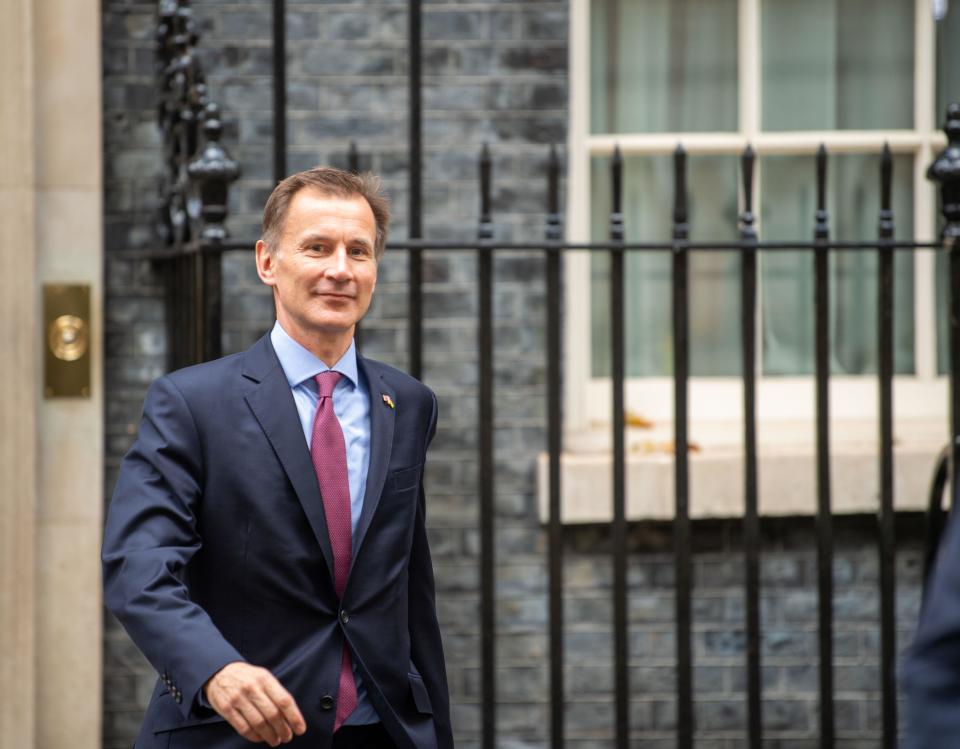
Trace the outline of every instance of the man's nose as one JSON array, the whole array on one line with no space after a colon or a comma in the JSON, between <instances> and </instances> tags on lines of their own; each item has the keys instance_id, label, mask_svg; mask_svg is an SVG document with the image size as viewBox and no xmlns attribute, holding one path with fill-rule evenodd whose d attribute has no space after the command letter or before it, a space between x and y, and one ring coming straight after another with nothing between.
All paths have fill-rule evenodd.
<instances>
[{"instance_id":1,"label":"man's nose","mask_svg":"<svg viewBox=\"0 0 960 749\"><path fill-rule=\"evenodd\" d=\"M330 264L327 267L327 275L335 280L348 280L351 274L346 247L341 244L332 255Z\"/></svg>"}]
</instances>

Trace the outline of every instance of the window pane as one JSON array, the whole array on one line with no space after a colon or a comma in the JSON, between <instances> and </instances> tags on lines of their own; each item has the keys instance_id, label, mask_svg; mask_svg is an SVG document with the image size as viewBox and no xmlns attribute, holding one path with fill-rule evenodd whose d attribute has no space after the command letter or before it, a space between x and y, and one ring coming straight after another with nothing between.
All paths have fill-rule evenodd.
<instances>
[{"instance_id":1,"label":"window pane","mask_svg":"<svg viewBox=\"0 0 960 749\"><path fill-rule=\"evenodd\" d=\"M914 0L886 0L881 6L872 0L762 0L762 127L767 130L844 129L910 129L913 125L914 21Z\"/></svg>"},{"instance_id":2,"label":"window pane","mask_svg":"<svg viewBox=\"0 0 960 749\"><path fill-rule=\"evenodd\" d=\"M810 252L766 252L761 258L763 334L763 372L768 375L811 374L814 370L813 256ZM877 262L875 250L831 252L830 262L830 301L831 371L835 374L859 375L876 372L877 300ZM815 160L811 157L769 157L762 160L761 216L762 238L772 240L794 240L812 237L815 211ZM879 155L847 154L831 156L828 169L828 208L832 237L844 240L861 240L876 237L879 205ZM898 252L895 256L895 371L901 374L914 372L913 331L914 294L912 253ZM912 238L912 156L907 155L894 157L893 206L897 238Z\"/></svg>"},{"instance_id":3,"label":"window pane","mask_svg":"<svg viewBox=\"0 0 960 749\"><path fill-rule=\"evenodd\" d=\"M947 105L951 102L960 102L960 3L956 0L949 3L946 17L939 21L936 25L938 57L937 71L938 77L938 92L937 109L935 121L939 127L943 125Z\"/></svg>"},{"instance_id":4,"label":"window pane","mask_svg":"<svg viewBox=\"0 0 960 749\"><path fill-rule=\"evenodd\" d=\"M739 260L735 252L692 252L690 258L690 346L692 374L703 376L736 375L740 373L739 316ZM626 255L625 327L627 376L664 376L672 373L671 259L668 252L630 252ZM627 239L635 241L666 241L672 234L673 169L671 156L627 157L624 172L624 219ZM736 238L737 210L737 166L735 157L692 157L688 157L689 217L692 240L729 239ZM593 256L591 265L592 369L594 376L610 376L609 256L602 250ZM601 241L608 236L608 215L611 207L609 158L592 159L592 237Z\"/></svg>"},{"instance_id":5,"label":"window pane","mask_svg":"<svg viewBox=\"0 0 960 749\"><path fill-rule=\"evenodd\" d=\"M591 7L591 132L596 133L690 131L731 131L737 129L737 0L593 0Z\"/></svg>"}]
</instances>

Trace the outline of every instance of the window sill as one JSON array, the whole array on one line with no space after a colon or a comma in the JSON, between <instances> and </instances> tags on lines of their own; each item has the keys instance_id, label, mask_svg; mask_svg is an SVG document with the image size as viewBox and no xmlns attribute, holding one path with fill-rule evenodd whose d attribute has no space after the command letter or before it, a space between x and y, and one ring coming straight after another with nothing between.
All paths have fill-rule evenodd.
<instances>
[{"instance_id":1,"label":"window sill","mask_svg":"<svg viewBox=\"0 0 960 749\"><path fill-rule=\"evenodd\" d=\"M813 515L816 510L816 453L810 425L768 424L759 426L758 497L760 514L772 516ZM699 439L695 428L691 438L699 447L689 453L689 491L690 513L692 518L725 518L742 516L744 509L744 453L741 444L732 444L721 435L737 434L740 427L717 430L717 424ZM831 428L831 476L833 512L839 514L874 513L879 509L879 465L875 424L843 423ZM670 520L674 513L674 459L667 440L657 437L649 440L628 439L626 466L626 515L629 520ZM945 425L939 420L898 423L894 447L894 509L913 511L926 509L936 458L947 440ZM609 450L595 450L561 454L561 522L568 524L610 522L612 518L612 459ZM538 462L538 501L541 522L548 521L548 455L541 452Z\"/></svg>"}]
</instances>

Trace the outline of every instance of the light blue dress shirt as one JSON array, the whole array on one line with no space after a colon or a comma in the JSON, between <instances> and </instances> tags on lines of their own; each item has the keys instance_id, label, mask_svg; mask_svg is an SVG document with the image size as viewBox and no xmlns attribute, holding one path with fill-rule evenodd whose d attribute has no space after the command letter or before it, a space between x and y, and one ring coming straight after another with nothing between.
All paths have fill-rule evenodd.
<instances>
[{"instance_id":1,"label":"light blue dress shirt","mask_svg":"<svg viewBox=\"0 0 960 749\"><path fill-rule=\"evenodd\" d=\"M329 367L312 353L290 337L277 321L271 332L271 341L292 392L308 449L312 441L312 433L318 398L315 376L330 369L343 375L335 388L333 395L334 411L340 423L345 442L351 505L352 536L355 542L358 522L362 511L369 461L371 436L369 387L358 370L355 343L351 342L349 349L333 367ZM345 721L345 725L359 725L378 722L379 718L368 697L355 663L353 667L357 689L358 707Z\"/></svg>"}]
</instances>

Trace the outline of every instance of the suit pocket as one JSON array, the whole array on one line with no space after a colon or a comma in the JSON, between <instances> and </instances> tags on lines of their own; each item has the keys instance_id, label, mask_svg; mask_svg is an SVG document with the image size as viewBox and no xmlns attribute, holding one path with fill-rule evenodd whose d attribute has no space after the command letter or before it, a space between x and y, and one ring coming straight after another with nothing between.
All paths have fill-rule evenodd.
<instances>
[{"instance_id":1,"label":"suit pocket","mask_svg":"<svg viewBox=\"0 0 960 749\"><path fill-rule=\"evenodd\" d=\"M422 466L418 465L413 467L396 471L391 474L389 478L389 485L394 492L401 493L419 487L421 467Z\"/></svg>"},{"instance_id":2,"label":"suit pocket","mask_svg":"<svg viewBox=\"0 0 960 749\"><path fill-rule=\"evenodd\" d=\"M424 714L433 714L431 702L425 684L420 676L412 673L408 673L408 678L412 695L417 711Z\"/></svg>"}]
</instances>

